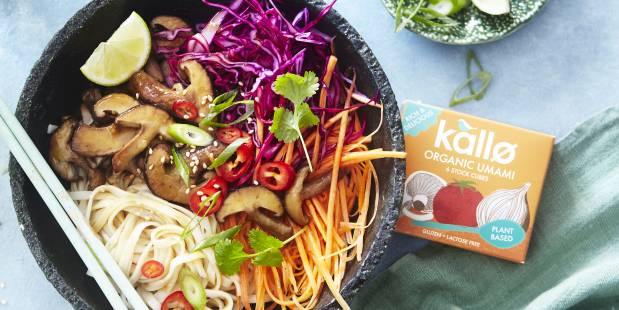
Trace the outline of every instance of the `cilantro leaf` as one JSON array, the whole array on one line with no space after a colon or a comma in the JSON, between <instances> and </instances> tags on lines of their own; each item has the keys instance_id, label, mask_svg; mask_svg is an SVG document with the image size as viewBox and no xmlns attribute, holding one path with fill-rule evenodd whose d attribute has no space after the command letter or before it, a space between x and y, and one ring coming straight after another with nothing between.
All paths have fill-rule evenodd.
<instances>
[{"instance_id":1,"label":"cilantro leaf","mask_svg":"<svg viewBox=\"0 0 619 310\"><path fill-rule=\"evenodd\" d=\"M287 73L278 77L274 82L273 86L275 93L284 97L292 102L296 105L302 103L307 99L315 95L319 88L318 79L313 71L306 71L303 77L292 73Z\"/></svg>"},{"instance_id":2,"label":"cilantro leaf","mask_svg":"<svg viewBox=\"0 0 619 310\"><path fill-rule=\"evenodd\" d=\"M293 142L299 138L298 123L295 119L294 113L287 109L282 107L280 107L275 109L273 120L273 122L269 129L275 136L278 140L287 143Z\"/></svg>"},{"instance_id":3,"label":"cilantro leaf","mask_svg":"<svg viewBox=\"0 0 619 310\"><path fill-rule=\"evenodd\" d=\"M270 248L261 252L251 260L254 265L265 266L270 266L275 267L280 266L283 260L283 256L279 250L274 248Z\"/></svg>"},{"instance_id":4,"label":"cilantro leaf","mask_svg":"<svg viewBox=\"0 0 619 310\"><path fill-rule=\"evenodd\" d=\"M269 129L275 136L279 140L288 143L295 141L301 136L301 130L305 128L317 125L319 123L319 119L311 110L307 103L302 103L295 106L294 112L282 107L276 108L274 113L273 122Z\"/></svg>"},{"instance_id":5,"label":"cilantro leaf","mask_svg":"<svg viewBox=\"0 0 619 310\"><path fill-rule=\"evenodd\" d=\"M227 275L232 275L238 273L240 270L240 266L243 262L249 258L249 254L245 253L243 249L243 245L237 240L226 239L219 242L215 245L215 253L216 263L218 267L221 272Z\"/></svg>"},{"instance_id":6,"label":"cilantro leaf","mask_svg":"<svg viewBox=\"0 0 619 310\"><path fill-rule=\"evenodd\" d=\"M283 246L283 242L276 238L258 229L252 229L248 234L249 243L252 248L256 253L259 252L270 249L279 249Z\"/></svg>"},{"instance_id":7,"label":"cilantro leaf","mask_svg":"<svg viewBox=\"0 0 619 310\"><path fill-rule=\"evenodd\" d=\"M233 227L208 237L201 242L202 243L192 250L193 252L202 250L211 247L215 245L219 242L223 240L229 239L233 237L240 231L241 227L239 224Z\"/></svg>"},{"instance_id":8,"label":"cilantro leaf","mask_svg":"<svg viewBox=\"0 0 619 310\"><path fill-rule=\"evenodd\" d=\"M279 266L283 260L282 254L280 253L279 249L283 247L283 242L276 238L258 229L253 229L248 233L248 237L250 245L257 255L252 260L253 265L267 266Z\"/></svg>"}]
</instances>

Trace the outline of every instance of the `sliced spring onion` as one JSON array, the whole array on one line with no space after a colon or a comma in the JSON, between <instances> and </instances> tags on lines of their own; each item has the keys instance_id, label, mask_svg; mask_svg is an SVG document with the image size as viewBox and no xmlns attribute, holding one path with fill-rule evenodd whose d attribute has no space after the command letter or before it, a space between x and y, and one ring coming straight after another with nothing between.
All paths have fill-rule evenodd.
<instances>
[{"instance_id":1,"label":"sliced spring onion","mask_svg":"<svg viewBox=\"0 0 619 310\"><path fill-rule=\"evenodd\" d=\"M184 228L180 235L181 239L186 239L193 231L197 227L198 227L207 216L202 216L198 215L204 207L209 206L203 214L209 214L210 210L215 206L218 200L221 195L221 191L218 191L204 201L200 203L200 207L198 213L194 213L193 217L191 218L189 222ZM197 222L193 226L191 224Z\"/></svg>"},{"instance_id":2,"label":"sliced spring onion","mask_svg":"<svg viewBox=\"0 0 619 310\"><path fill-rule=\"evenodd\" d=\"M213 100L211 104L216 105L222 104L229 103L233 101L237 94L237 91L235 90L231 90L233 91L229 91L218 96Z\"/></svg>"},{"instance_id":3,"label":"sliced spring onion","mask_svg":"<svg viewBox=\"0 0 619 310\"><path fill-rule=\"evenodd\" d=\"M218 167L225 163L236 151L240 146L249 141L249 138L239 138L230 144L224 149L222 153L220 153L218 157L214 159L210 166L207 168L212 169L213 169Z\"/></svg>"},{"instance_id":4,"label":"sliced spring onion","mask_svg":"<svg viewBox=\"0 0 619 310\"><path fill-rule=\"evenodd\" d=\"M173 161L179 174L184 182L186 186L189 186L189 175L190 173L189 168L187 164L184 159L180 156L176 148L173 145L172 150Z\"/></svg>"},{"instance_id":5,"label":"sliced spring onion","mask_svg":"<svg viewBox=\"0 0 619 310\"><path fill-rule=\"evenodd\" d=\"M489 72L484 70L478 58L473 50L469 50L467 54L466 63L467 79L458 86L452 95L449 105L452 107L473 100L481 100L485 95L493 75ZM468 87L470 95L458 98L460 94L465 87ZM480 81L481 85L477 92L474 88L475 81ZM473 63L476 65L478 70L474 75L471 69Z\"/></svg>"},{"instance_id":6,"label":"sliced spring onion","mask_svg":"<svg viewBox=\"0 0 619 310\"><path fill-rule=\"evenodd\" d=\"M205 309L207 301L206 291L204 286L200 280L198 276L189 269L185 267L181 271L179 275L180 281L180 286L184 296L188 302L192 305L194 309Z\"/></svg>"},{"instance_id":7,"label":"sliced spring onion","mask_svg":"<svg viewBox=\"0 0 619 310\"><path fill-rule=\"evenodd\" d=\"M215 127L221 128L226 127L237 124L245 120L251 116L254 112L254 100L243 100L234 102L217 105L212 108L206 118L205 118L199 123L200 128ZM235 120L229 123L220 123L215 121L216 117L222 112L226 109L237 104L243 104L247 105L245 113Z\"/></svg>"},{"instance_id":8,"label":"sliced spring onion","mask_svg":"<svg viewBox=\"0 0 619 310\"><path fill-rule=\"evenodd\" d=\"M407 19L405 20L402 19L403 15L404 7L404 0L400 0L396 9L395 27L395 31L398 32L402 30L408 22L412 21L412 19L416 16L419 11L419 10L424 3L425 2L421 0L417 2L417 4L411 13L409 13Z\"/></svg>"},{"instance_id":9,"label":"sliced spring onion","mask_svg":"<svg viewBox=\"0 0 619 310\"><path fill-rule=\"evenodd\" d=\"M461 11L464 7L469 6L470 0L428 0L429 3L428 8L433 10L445 16L450 16L455 14Z\"/></svg>"},{"instance_id":10,"label":"sliced spring onion","mask_svg":"<svg viewBox=\"0 0 619 310\"><path fill-rule=\"evenodd\" d=\"M219 242L226 239L230 239L236 235L241 229L241 225L237 225L233 227L208 237L202 241L199 245L192 250L192 252L199 251L213 246Z\"/></svg>"},{"instance_id":11,"label":"sliced spring onion","mask_svg":"<svg viewBox=\"0 0 619 310\"><path fill-rule=\"evenodd\" d=\"M458 86L454 92L450 101L449 106L451 107L474 100L478 100L482 99L485 94L487 90L492 77L490 73L486 71L479 71L472 76L466 79L463 83ZM479 90L474 92L470 95L463 97L457 98L464 88L466 88L468 84L473 84L475 80L479 80L482 84Z\"/></svg>"},{"instance_id":12,"label":"sliced spring onion","mask_svg":"<svg viewBox=\"0 0 619 310\"><path fill-rule=\"evenodd\" d=\"M428 26L435 27L451 27L459 24L458 22L443 14L431 8L422 6L426 4L426 0L418 0L415 6L411 8L405 7L404 0L400 0L396 9L396 27L395 32L402 30L406 25L412 21ZM451 1L456 2L465 1L468 5L468 0L443 0L446 1ZM453 3L453 7L457 6ZM406 20L404 18L406 14Z\"/></svg>"},{"instance_id":13,"label":"sliced spring onion","mask_svg":"<svg viewBox=\"0 0 619 310\"><path fill-rule=\"evenodd\" d=\"M205 131L198 127L192 125L186 124L173 124L168 127L167 133L171 136L176 140L181 143L186 144L197 146L204 146L209 145L215 140L212 136Z\"/></svg>"}]
</instances>

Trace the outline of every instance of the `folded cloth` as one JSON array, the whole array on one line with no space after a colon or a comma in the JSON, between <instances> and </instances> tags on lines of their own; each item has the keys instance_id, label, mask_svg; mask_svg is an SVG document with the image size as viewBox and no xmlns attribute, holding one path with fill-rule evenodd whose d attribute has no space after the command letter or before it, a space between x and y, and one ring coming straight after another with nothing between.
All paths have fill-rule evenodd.
<instances>
[{"instance_id":1,"label":"folded cloth","mask_svg":"<svg viewBox=\"0 0 619 310\"><path fill-rule=\"evenodd\" d=\"M614 308L619 305L619 107L607 110L581 125L555 146L535 224L526 264L522 265L434 243L417 253L405 256L363 288L352 302L352 309L515 309Z\"/></svg>"}]
</instances>

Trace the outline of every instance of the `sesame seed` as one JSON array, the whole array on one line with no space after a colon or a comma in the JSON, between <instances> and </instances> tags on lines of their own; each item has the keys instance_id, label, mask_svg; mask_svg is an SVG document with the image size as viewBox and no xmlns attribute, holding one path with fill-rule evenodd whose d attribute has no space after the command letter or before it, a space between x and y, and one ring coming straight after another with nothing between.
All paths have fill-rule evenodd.
<instances>
[{"instance_id":1,"label":"sesame seed","mask_svg":"<svg viewBox=\"0 0 619 310\"><path fill-rule=\"evenodd\" d=\"M214 157L214 155L212 152L210 153L209 154L210 157Z\"/></svg>"},{"instance_id":2,"label":"sesame seed","mask_svg":"<svg viewBox=\"0 0 619 310\"><path fill-rule=\"evenodd\" d=\"M141 174L141 169L139 168L136 169L137 174Z\"/></svg>"},{"instance_id":3,"label":"sesame seed","mask_svg":"<svg viewBox=\"0 0 619 310\"><path fill-rule=\"evenodd\" d=\"M136 93L135 96L136 99L139 99L140 98L140 94L138 93Z\"/></svg>"},{"instance_id":4,"label":"sesame seed","mask_svg":"<svg viewBox=\"0 0 619 310\"><path fill-rule=\"evenodd\" d=\"M152 155L153 152L151 147L150 149L149 147L148 154L151 155Z\"/></svg>"},{"instance_id":5,"label":"sesame seed","mask_svg":"<svg viewBox=\"0 0 619 310\"><path fill-rule=\"evenodd\" d=\"M190 168L191 167L195 166L195 164L193 161L189 163Z\"/></svg>"},{"instance_id":6,"label":"sesame seed","mask_svg":"<svg viewBox=\"0 0 619 310\"><path fill-rule=\"evenodd\" d=\"M259 185L258 181L254 180L253 183L255 185Z\"/></svg>"},{"instance_id":7,"label":"sesame seed","mask_svg":"<svg viewBox=\"0 0 619 310\"><path fill-rule=\"evenodd\" d=\"M217 147L218 146L218 142L216 141L214 141L213 144L213 146Z\"/></svg>"},{"instance_id":8,"label":"sesame seed","mask_svg":"<svg viewBox=\"0 0 619 310\"><path fill-rule=\"evenodd\" d=\"M197 185L190 185L190 189L191 187L192 189L197 187L195 186Z\"/></svg>"},{"instance_id":9,"label":"sesame seed","mask_svg":"<svg viewBox=\"0 0 619 310\"><path fill-rule=\"evenodd\" d=\"M186 114L184 115L183 116L184 119L189 119L189 115Z\"/></svg>"},{"instance_id":10,"label":"sesame seed","mask_svg":"<svg viewBox=\"0 0 619 310\"><path fill-rule=\"evenodd\" d=\"M214 130L211 126L210 128L209 126L208 131L214 131Z\"/></svg>"},{"instance_id":11,"label":"sesame seed","mask_svg":"<svg viewBox=\"0 0 619 310\"><path fill-rule=\"evenodd\" d=\"M207 169L208 165L205 163L203 163L202 166L204 169Z\"/></svg>"},{"instance_id":12,"label":"sesame seed","mask_svg":"<svg viewBox=\"0 0 619 310\"><path fill-rule=\"evenodd\" d=\"M186 195L187 194L191 191L190 190L188 187L185 191Z\"/></svg>"},{"instance_id":13,"label":"sesame seed","mask_svg":"<svg viewBox=\"0 0 619 310\"><path fill-rule=\"evenodd\" d=\"M192 170L193 173L196 173L197 172L197 168L199 167L195 166L194 166Z\"/></svg>"},{"instance_id":14,"label":"sesame seed","mask_svg":"<svg viewBox=\"0 0 619 310\"><path fill-rule=\"evenodd\" d=\"M208 198L205 196L201 196L200 199L202 201L204 201Z\"/></svg>"},{"instance_id":15,"label":"sesame seed","mask_svg":"<svg viewBox=\"0 0 619 310\"><path fill-rule=\"evenodd\" d=\"M204 195L203 191L197 191L197 195L200 196Z\"/></svg>"},{"instance_id":16,"label":"sesame seed","mask_svg":"<svg viewBox=\"0 0 619 310\"><path fill-rule=\"evenodd\" d=\"M198 157L195 155L190 158L194 161L198 161Z\"/></svg>"},{"instance_id":17,"label":"sesame seed","mask_svg":"<svg viewBox=\"0 0 619 310\"><path fill-rule=\"evenodd\" d=\"M191 155L192 154L188 151L185 153L186 157L190 157Z\"/></svg>"},{"instance_id":18,"label":"sesame seed","mask_svg":"<svg viewBox=\"0 0 619 310\"><path fill-rule=\"evenodd\" d=\"M163 140L163 136L160 135L159 138L159 140Z\"/></svg>"},{"instance_id":19,"label":"sesame seed","mask_svg":"<svg viewBox=\"0 0 619 310\"><path fill-rule=\"evenodd\" d=\"M149 164L148 170L152 170L154 166L152 163L150 166Z\"/></svg>"},{"instance_id":20,"label":"sesame seed","mask_svg":"<svg viewBox=\"0 0 619 310\"><path fill-rule=\"evenodd\" d=\"M244 85L242 81L239 81L238 84L239 86L243 86Z\"/></svg>"},{"instance_id":21,"label":"sesame seed","mask_svg":"<svg viewBox=\"0 0 619 310\"><path fill-rule=\"evenodd\" d=\"M207 95L206 97L208 101L212 101L213 99L214 98L210 95Z\"/></svg>"},{"instance_id":22,"label":"sesame seed","mask_svg":"<svg viewBox=\"0 0 619 310\"><path fill-rule=\"evenodd\" d=\"M254 132L253 128L252 130L251 128L248 132L249 134L253 134Z\"/></svg>"},{"instance_id":23,"label":"sesame seed","mask_svg":"<svg viewBox=\"0 0 619 310\"><path fill-rule=\"evenodd\" d=\"M213 187L217 189L221 188L220 187L220 185L218 184L214 184Z\"/></svg>"},{"instance_id":24,"label":"sesame seed","mask_svg":"<svg viewBox=\"0 0 619 310\"><path fill-rule=\"evenodd\" d=\"M162 164L164 163L166 159L165 156L162 156L160 160Z\"/></svg>"},{"instance_id":25,"label":"sesame seed","mask_svg":"<svg viewBox=\"0 0 619 310\"><path fill-rule=\"evenodd\" d=\"M251 122L253 119L250 117L248 117L247 120L249 122Z\"/></svg>"},{"instance_id":26,"label":"sesame seed","mask_svg":"<svg viewBox=\"0 0 619 310\"><path fill-rule=\"evenodd\" d=\"M204 118L206 116L205 113L201 112L200 111L199 116Z\"/></svg>"}]
</instances>

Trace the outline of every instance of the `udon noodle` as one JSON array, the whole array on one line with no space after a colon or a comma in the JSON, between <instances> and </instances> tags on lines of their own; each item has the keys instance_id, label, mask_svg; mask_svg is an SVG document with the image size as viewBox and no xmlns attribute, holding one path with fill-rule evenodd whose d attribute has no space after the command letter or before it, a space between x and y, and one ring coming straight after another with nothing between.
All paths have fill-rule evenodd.
<instances>
[{"instance_id":1,"label":"udon noodle","mask_svg":"<svg viewBox=\"0 0 619 310\"><path fill-rule=\"evenodd\" d=\"M192 212L182 207L170 203L151 194L146 186L142 184L132 186L126 191L112 185L102 185L91 191L84 191L85 187L83 183L72 183L72 196L89 222L93 230L100 238L129 279L149 306L154 309L159 309L166 296L179 289L178 279L180 270L184 267L188 268L199 276L206 290L208 306L217 309L232 309L235 295L240 288L238 276L225 276L219 272L212 249L192 252L197 243L207 237L216 233L217 223L213 217L204 218L185 240L180 237L185 227L193 218ZM161 277L150 279L141 276L141 268L144 263L152 258L160 262L165 266L165 272Z\"/></svg>"}]
</instances>

